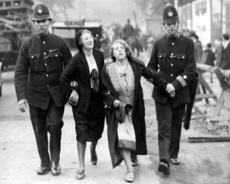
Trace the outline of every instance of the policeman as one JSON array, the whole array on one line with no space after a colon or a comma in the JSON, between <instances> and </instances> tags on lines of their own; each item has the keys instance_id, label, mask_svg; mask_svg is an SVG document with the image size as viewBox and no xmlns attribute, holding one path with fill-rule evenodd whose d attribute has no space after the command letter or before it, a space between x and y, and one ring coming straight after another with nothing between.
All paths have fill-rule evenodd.
<instances>
[{"instance_id":1,"label":"policeman","mask_svg":"<svg viewBox=\"0 0 230 184\"><path fill-rule=\"evenodd\" d=\"M185 113L185 105L190 102L190 91L188 85L193 79L196 73L196 64L194 58L194 45L191 39L179 34L178 30L179 26L179 19L177 10L171 4L167 4L163 11L163 24L166 34L154 43L150 60L148 65L152 70L157 71L162 78L168 82L168 84L165 92L160 91L157 87L155 87L152 95L155 101L158 126L158 137L160 164L159 162L158 171L166 175L170 174L170 162L176 165L180 164L178 157L180 141L182 121ZM168 95L172 93L173 95Z\"/></svg>"},{"instance_id":2,"label":"policeman","mask_svg":"<svg viewBox=\"0 0 230 184\"><path fill-rule=\"evenodd\" d=\"M68 63L71 58L71 53L64 39L50 33L49 30L52 20L50 16L49 10L45 4L37 4L35 7L32 17L33 22L36 33L22 43L17 61L15 73L15 85L18 102L18 109L24 113L29 103L29 108L30 116L35 136L39 154L41 160L41 164L37 171L37 174L46 174L50 169L53 175L59 175L61 171L59 163L61 144L61 137L63 122L62 121L66 99L62 91L60 80L60 76L64 68ZM50 135L50 155L48 151L48 131Z\"/></svg>"}]
</instances>

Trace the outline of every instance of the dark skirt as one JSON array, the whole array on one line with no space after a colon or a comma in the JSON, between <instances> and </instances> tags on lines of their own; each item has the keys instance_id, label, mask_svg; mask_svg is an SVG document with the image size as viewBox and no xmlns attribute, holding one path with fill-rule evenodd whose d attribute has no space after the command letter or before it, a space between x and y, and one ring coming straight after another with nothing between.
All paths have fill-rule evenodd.
<instances>
[{"instance_id":1,"label":"dark skirt","mask_svg":"<svg viewBox=\"0 0 230 184\"><path fill-rule=\"evenodd\" d=\"M92 91L91 94L90 101L87 112L85 113L78 111L77 106L72 106L73 114L75 122L76 137L77 141L85 142L87 141L92 142L96 141L101 138L102 133L103 133L105 117L104 106L104 104L101 99L100 93L96 93Z\"/></svg>"}]
</instances>

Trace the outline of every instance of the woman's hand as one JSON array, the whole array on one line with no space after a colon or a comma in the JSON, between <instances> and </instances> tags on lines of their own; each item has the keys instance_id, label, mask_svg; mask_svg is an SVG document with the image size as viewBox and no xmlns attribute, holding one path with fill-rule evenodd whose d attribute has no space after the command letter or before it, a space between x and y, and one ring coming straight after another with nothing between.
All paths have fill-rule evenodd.
<instances>
[{"instance_id":1,"label":"woman's hand","mask_svg":"<svg viewBox=\"0 0 230 184\"><path fill-rule=\"evenodd\" d=\"M113 104L114 107L117 108L121 102L119 100L115 100Z\"/></svg>"},{"instance_id":2,"label":"woman's hand","mask_svg":"<svg viewBox=\"0 0 230 184\"><path fill-rule=\"evenodd\" d=\"M78 102L79 96L77 92L73 90L69 98L69 102L70 104L75 106L76 104L77 106Z\"/></svg>"}]
</instances>

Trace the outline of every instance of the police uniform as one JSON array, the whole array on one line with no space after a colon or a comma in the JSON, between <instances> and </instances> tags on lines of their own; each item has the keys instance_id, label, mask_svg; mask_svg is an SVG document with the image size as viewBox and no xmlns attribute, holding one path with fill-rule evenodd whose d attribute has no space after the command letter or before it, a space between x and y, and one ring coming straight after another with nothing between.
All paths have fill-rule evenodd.
<instances>
[{"instance_id":1,"label":"police uniform","mask_svg":"<svg viewBox=\"0 0 230 184\"><path fill-rule=\"evenodd\" d=\"M178 156L182 121L184 116L185 110L185 105L190 102L190 91L188 85L194 78L196 73L196 64L194 58L194 45L191 39L186 37L182 35L178 35L174 37L170 37L170 35L166 35L161 38L155 42L152 52L150 60L148 65L152 70L157 71L162 78L173 85L175 89L175 97L172 99L166 91L162 92L155 86L152 96L156 102L156 110L158 125L158 132L160 161L165 161L169 164L170 158L177 158ZM164 23L171 23L178 20L178 15L176 9L172 6L166 6L163 12Z\"/></svg>"},{"instance_id":2,"label":"police uniform","mask_svg":"<svg viewBox=\"0 0 230 184\"><path fill-rule=\"evenodd\" d=\"M64 39L50 33L45 37L40 37L36 34L24 41L21 47L17 62L15 73L15 86L18 100L27 99L28 101L30 111L30 115L33 126L39 153L41 160L41 166L50 166L50 157L48 151L47 130L50 134L50 145L51 161L59 162L61 134L61 129L63 125L63 121L62 121L64 110L64 106L66 102L66 98L62 91L60 80L60 76L64 68L68 63L71 58L71 53ZM35 7L33 16L33 20L43 20L50 19L48 8L44 4L40 4Z\"/></svg>"}]
</instances>

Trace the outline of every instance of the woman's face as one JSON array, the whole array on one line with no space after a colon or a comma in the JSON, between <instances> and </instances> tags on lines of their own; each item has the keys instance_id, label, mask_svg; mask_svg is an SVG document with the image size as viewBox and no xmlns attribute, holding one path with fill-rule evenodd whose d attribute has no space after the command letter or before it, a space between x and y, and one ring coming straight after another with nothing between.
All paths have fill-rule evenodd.
<instances>
[{"instance_id":1,"label":"woman's face","mask_svg":"<svg viewBox=\"0 0 230 184\"><path fill-rule=\"evenodd\" d=\"M86 32L84 32L81 37L83 46L83 48L90 49L92 49L94 46L94 41L93 37L90 33Z\"/></svg>"},{"instance_id":2,"label":"woman's face","mask_svg":"<svg viewBox=\"0 0 230 184\"><path fill-rule=\"evenodd\" d=\"M125 58L126 58L126 52L125 48L122 44L117 42L118 43L113 44L113 55L116 59L117 60L121 60Z\"/></svg>"}]
</instances>

